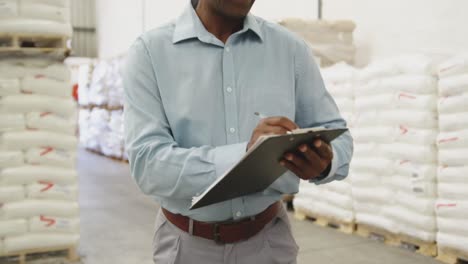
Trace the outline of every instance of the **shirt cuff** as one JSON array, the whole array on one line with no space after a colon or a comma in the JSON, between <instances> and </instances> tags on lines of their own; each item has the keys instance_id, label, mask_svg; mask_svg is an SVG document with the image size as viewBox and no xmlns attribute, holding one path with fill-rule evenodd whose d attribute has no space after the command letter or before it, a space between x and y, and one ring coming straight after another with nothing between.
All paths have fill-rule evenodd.
<instances>
[{"instance_id":1,"label":"shirt cuff","mask_svg":"<svg viewBox=\"0 0 468 264\"><path fill-rule=\"evenodd\" d=\"M323 174L316 178L310 180L311 183L314 183L318 185L328 183L332 181L334 181L333 180L338 168L338 156L333 147L333 158L331 162L331 167L329 171L328 175L323 175Z\"/></svg>"},{"instance_id":2,"label":"shirt cuff","mask_svg":"<svg viewBox=\"0 0 468 264\"><path fill-rule=\"evenodd\" d=\"M231 169L246 153L247 142L243 142L245 143L241 143L216 147L214 150L214 160L216 173L216 177L218 178L225 174L227 170Z\"/></svg>"}]
</instances>

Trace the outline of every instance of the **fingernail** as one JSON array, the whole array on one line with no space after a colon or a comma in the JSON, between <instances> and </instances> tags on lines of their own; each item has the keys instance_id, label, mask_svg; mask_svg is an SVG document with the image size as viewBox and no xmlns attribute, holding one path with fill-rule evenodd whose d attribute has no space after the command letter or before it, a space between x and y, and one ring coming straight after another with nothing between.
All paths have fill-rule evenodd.
<instances>
[{"instance_id":1,"label":"fingernail","mask_svg":"<svg viewBox=\"0 0 468 264\"><path fill-rule=\"evenodd\" d=\"M317 148L321 146L322 142L321 144L321 140L316 140L314 143L315 147L317 147Z\"/></svg>"},{"instance_id":2,"label":"fingernail","mask_svg":"<svg viewBox=\"0 0 468 264\"><path fill-rule=\"evenodd\" d=\"M289 154L285 156L286 159L290 161L294 160L293 159L292 155Z\"/></svg>"},{"instance_id":3,"label":"fingernail","mask_svg":"<svg viewBox=\"0 0 468 264\"><path fill-rule=\"evenodd\" d=\"M300 148L301 153L302 152L306 152L307 150L307 146L306 145L302 145Z\"/></svg>"}]
</instances>

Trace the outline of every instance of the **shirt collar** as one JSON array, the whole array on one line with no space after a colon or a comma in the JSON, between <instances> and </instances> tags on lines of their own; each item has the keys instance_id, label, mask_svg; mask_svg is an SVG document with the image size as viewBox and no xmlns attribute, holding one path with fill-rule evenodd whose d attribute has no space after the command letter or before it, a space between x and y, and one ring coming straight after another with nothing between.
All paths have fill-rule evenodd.
<instances>
[{"instance_id":1,"label":"shirt collar","mask_svg":"<svg viewBox=\"0 0 468 264\"><path fill-rule=\"evenodd\" d=\"M195 38L202 40L211 38L212 35L206 29L199 18L191 4L189 4L184 11L177 20L175 25L175 29L173 35L173 43L175 44L184 40ZM253 15L249 13L246 17L244 21L244 26L241 33L251 30L258 37L260 41L263 41L263 35L259 24L257 20Z\"/></svg>"}]
</instances>

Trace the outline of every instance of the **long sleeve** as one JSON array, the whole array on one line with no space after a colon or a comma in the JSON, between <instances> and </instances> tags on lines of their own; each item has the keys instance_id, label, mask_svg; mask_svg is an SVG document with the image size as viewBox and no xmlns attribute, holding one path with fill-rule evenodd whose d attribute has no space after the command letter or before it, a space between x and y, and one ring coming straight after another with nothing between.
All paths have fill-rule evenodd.
<instances>
[{"instance_id":1,"label":"long sleeve","mask_svg":"<svg viewBox=\"0 0 468 264\"><path fill-rule=\"evenodd\" d=\"M321 126L329 128L346 128L346 123L341 116L337 107L333 99L326 89L319 70L313 58L311 50L305 42L300 42L297 46L295 56L295 75L296 111L296 122L301 128L308 127L316 127ZM328 175L322 175L316 180L310 181L318 184L322 184L337 180L341 180L347 177L349 170L349 165L353 151L353 141L349 131L332 142L334 157L331 164L331 168ZM298 180L294 181L296 177L289 171L275 183L274 188L284 193L291 193L296 192L295 187Z\"/></svg>"},{"instance_id":2,"label":"long sleeve","mask_svg":"<svg viewBox=\"0 0 468 264\"><path fill-rule=\"evenodd\" d=\"M144 193L156 198L189 199L203 191L230 167L234 164L244 155L246 143L242 143L217 147L209 146L194 147L189 149L179 147L173 136L164 108L164 103L171 103L162 100L158 85L157 77L151 56L144 41L140 37L131 48L127 57L126 67L123 71L125 98L124 116L125 122L125 138L130 164L131 173L137 184Z\"/></svg>"}]
</instances>

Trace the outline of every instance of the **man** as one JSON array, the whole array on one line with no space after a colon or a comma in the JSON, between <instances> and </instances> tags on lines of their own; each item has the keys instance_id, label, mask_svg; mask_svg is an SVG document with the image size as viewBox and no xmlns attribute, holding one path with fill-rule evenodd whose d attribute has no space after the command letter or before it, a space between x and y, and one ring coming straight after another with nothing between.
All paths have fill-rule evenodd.
<instances>
[{"instance_id":1,"label":"man","mask_svg":"<svg viewBox=\"0 0 468 264\"><path fill-rule=\"evenodd\" d=\"M333 100L326 90L307 44L279 26L253 16L249 12L255 0L194 0L176 21L143 34L130 49L124 76L126 98L125 111L126 140L132 175L143 192L155 198L162 207L157 217L153 257L155 263L257 263L296 263L298 248L294 240L285 210L279 202L283 194L297 193L300 178L319 184L346 178L352 151L352 140L349 134L345 134L334 141L331 146L319 140L310 145L299 146L299 152L285 154L281 164L290 170L263 192L189 211L192 197L200 194L229 168L237 162L262 134L284 134L298 127L346 127ZM259 112L269 117L259 120L254 112Z\"/></svg>"}]
</instances>

